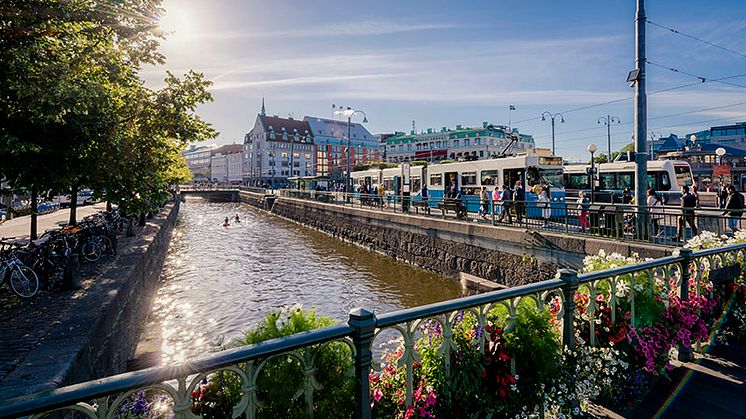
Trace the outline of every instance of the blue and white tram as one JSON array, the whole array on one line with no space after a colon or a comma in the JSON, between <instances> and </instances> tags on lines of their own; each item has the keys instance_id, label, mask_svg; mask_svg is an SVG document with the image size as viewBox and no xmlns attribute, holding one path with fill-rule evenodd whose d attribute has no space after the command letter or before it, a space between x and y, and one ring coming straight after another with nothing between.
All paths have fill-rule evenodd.
<instances>
[{"instance_id":1,"label":"blue and white tram","mask_svg":"<svg viewBox=\"0 0 746 419\"><path fill-rule=\"evenodd\" d=\"M353 184L353 191L355 198L359 197L359 187L365 184L368 191L373 186L383 186L385 193L384 199L388 202L398 202L403 192L402 165L397 167L381 169L371 169L360 171L352 172L351 177ZM409 172L410 176L410 195L415 199L420 196L423 178L427 170L425 166L410 166Z\"/></svg>"},{"instance_id":2,"label":"blue and white tram","mask_svg":"<svg viewBox=\"0 0 746 419\"><path fill-rule=\"evenodd\" d=\"M561 157L526 154L516 156L493 159L435 165L428 167L427 174L428 189L434 201L442 200L452 186L461 194L462 200L470 212L477 212L479 208L481 187L485 186L490 193L497 187L504 185L514 189L517 182L521 182L525 193L525 198L527 202L527 216L532 217L540 217L541 208L531 202L538 201L538 197L533 188L538 185L548 185L550 189L550 197L552 210L551 217L560 217L565 215L565 195L561 180L563 167Z\"/></svg>"}]
</instances>

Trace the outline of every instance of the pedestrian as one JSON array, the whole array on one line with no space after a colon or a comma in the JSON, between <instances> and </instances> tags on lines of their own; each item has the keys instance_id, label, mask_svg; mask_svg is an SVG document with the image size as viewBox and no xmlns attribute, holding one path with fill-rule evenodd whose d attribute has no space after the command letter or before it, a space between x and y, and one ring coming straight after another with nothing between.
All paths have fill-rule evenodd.
<instances>
[{"instance_id":1,"label":"pedestrian","mask_svg":"<svg viewBox=\"0 0 746 419\"><path fill-rule=\"evenodd\" d=\"M718 182L718 204L721 209L725 207L725 204L727 199L727 195L728 195L726 186L722 180Z\"/></svg>"},{"instance_id":2,"label":"pedestrian","mask_svg":"<svg viewBox=\"0 0 746 419\"><path fill-rule=\"evenodd\" d=\"M728 185L727 189L728 191L728 195L725 206L726 211L722 214L728 216L728 226L734 233L739 230L741 217L743 213L744 202L741 193L737 191L733 185Z\"/></svg>"},{"instance_id":3,"label":"pedestrian","mask_svg":"<svg viewBox=\"0 0 746 419\"><path fill-rule=\"evenodd\" d=\"M500 215L499 222L502 222L506 214L507 216L509 224L512 224L512 216L511 212L513 205L513 192L510 188L509 185L505 184L500 198L502 210Z\"/></svg>"},{"instance_id":4,"label":"pedestrian","mask_svg":"<svg viewBox=\"0 0 746 419\"><path fill-rule=\"evenodd\" d=\"M501 209L498 203L500 202L501 198L502 192L498 186L495 186L495 187L492 193L493 213L493 215L498 215L501 213Z\"/></svg>"},{"instance_id":5,"label":"pedestrian","mask_svg":"<svg viewBox=\"0 0 746 419\"><path fill-rule=\"evenodd\" d=\"M486 186L482 186L480 196L480 201L481 207L479 211L482 219L486 219L489 212L490 196L489 192L487 190Z\"/></svg>"},{"instance_id":6,"label":"pedestrian","mask_svg":"<svg viewBox=\"0 0 746 419\"><path fill-rule=\"evenodd\" d=\"M630 187L629 186L625 188L624 189L622 195L622 203L625 204L630 204L633 198Z\"/></svg>"},{"instance_id":7,"label":"pedestrian","mask_svg":"<svg viewBox=\"0 0 746 419\"><path fill-rule=\"evenodd\" d=\"M429 197L429 191L426 183L422 185L421 192L422 193L420 193L422 201L426 204L427 204Z\"/></svg>"},{"instance_id":8,"label":"pedestrian","mask_svg":"<svg viewBox=\"0 0 746 419\"><path fill-rule=\"evenodd\" d=\"M678 241L686 237L686 224L688 224L692 230L693 236L697 236L698 232L695 221L696 198L691 194L688 186L685 185L681 187L681 195L682 193L681 203L682 215L679 217L677 225L677 232L675 241Z\"/></svg>"},{"instance_id":9,"label":"pedestrian","mask_svg":"<svg viewBox=\"0 0 746 419\"><path fill-rule=\"evenodd\" d=\"M517 180L515 184L515 188L513 194L513 201L516 214L517 223L521 223L524 214L525 206L525 193L521 180Z\"/></svg>"},{"instance_id":10,"label":"pedestrian","mask_svg":"<svg viewBox=\"0 0 746 419\"><path fill-rule=\"evenodd\" d=\"M659 236L662 232L660 229L660 220L663 216L662 201L661 196L657 194L655 190L650 187L647 192L647 204L649 211L653 228L654 236Z\"/></svg>"},{"instance_id":11,"label":"pedestrian","mask_svg":"<svg viewBox=\"0 0 746 419\"><path fill-rule=\"evenodd\" d=\"M691 193L696 199L697 203L697 207L699 207L699 200L700 198L698 194L698 187L695 183L691 188Z\"/></svg>"},{"instance_id":12,"label":"pedestrian","mask_svg":"<svg viewBox=\"0 0 746 419\"><path fill-rule=\"evenodd\" d=\"M543 227L547 227L551 216L551 207L548 189L548 186L543 185L538 188L538 196L539 206L541 210L541 215L543 219Z\"/></svg>"},{"instance_id":13,"label":"pedestrian","mask_svg":"<svg viewBox=\"0 0 746 419\"><path fill-rule=\"evenodd\" d=\"M585 192L580 190L579 195L579 199L578 210L580 211L579 218L581 232L585 232L590 229L589 217L590 201Z\"/></svg>"}]
</instances>

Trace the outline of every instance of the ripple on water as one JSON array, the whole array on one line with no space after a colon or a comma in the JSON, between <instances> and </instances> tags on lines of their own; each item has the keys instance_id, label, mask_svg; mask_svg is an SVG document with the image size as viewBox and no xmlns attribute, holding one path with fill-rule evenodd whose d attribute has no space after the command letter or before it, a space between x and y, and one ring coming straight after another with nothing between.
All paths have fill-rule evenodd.
<instances>
[{"instance_id":1,"label":"ripple on water","mask_svg":"<svg viewBox=\"0 0 746 419\"><path fill-rule=\"evenodd\" d=\"M166 364L204 355L212 350L212 344L225 337L226 343L246 329L258 324L269 310L301 304L306 308L316 306L320 313L344 321L352 308L362 306L380 313L440 301L458 296L461 289L456 282L340 241L318 232L237 204L190 201L182 206L162 274L162 285L156 295L145 334L161 338L162 363ZM240 214L242 221L224 229L222 219Z\"/></svg>"}]
</instances>

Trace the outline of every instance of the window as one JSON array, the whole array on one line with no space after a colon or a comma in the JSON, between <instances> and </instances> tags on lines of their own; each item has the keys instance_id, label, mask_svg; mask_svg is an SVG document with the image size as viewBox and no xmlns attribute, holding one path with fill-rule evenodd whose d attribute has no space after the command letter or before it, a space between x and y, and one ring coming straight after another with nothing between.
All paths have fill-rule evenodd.
<instances>
[{"instance_id":1,"label":"window","mask_svg":"<svg viewBox=\"0 0 746 419\"><path fill-rule=\"evenodd\" d=\"M411 178L411 192L415 192L414 193L418 192L421 188L421 179L418 175L417 177L413 176Z\"/></svg>"},{"instance_id":2,"label":"window","mask_svg":"<svg viewBox=\"0 0 746 419\"><path fill-rule=\"evenodd\" d=\"M431 174L430 176L430 180L429 182L430 186L438 186L438 187L442 186L442 175L440 174Z\"/></svg>"},{"instance_id":3,"label":"window","mask_svg":"<svg viewBox=\"0 0 746 419\"><path fill-rule=\"evenodd\" d=\"M284 158L288 158L288 153L286 152L281 152L281 157Z\"/></svg>"},{"instance_id":4,"label":"window","mask_svg":"<svg viewBox=\"0 0 746 419\"><path fill-rule=\"evenodd\" d=\"M466 138L468 139L464 139L464 146L467 147L465 146L470 146L470 139Z\"/></svg>"},{"instance_id":5,"label":"window","mask_svg":"<svg viewBox=\"0 0 746 419\"><path fill-rule=\"evenodd\" d=\"M481 171L481 183L483 186L486 185L496 185L498 180L498 171L496 170L488 170L486 171Z\"/></svg>"},{"instance_id":6,"label":"window","mask_svg":"<svg viewBox=\"0 0 746 419\"><path fill-rule=\"evenodd\" d=\"M454 140L453 143L453 147L459 147L459 140Z\"/></svg>"},{"instance_id":7,"label":"window","mask_svg":"<svg viewBox=\"0 0 746 419\"><path fill-rule=\"evenodd\" d=\"M307 159L311 159L311 153L305 153L305 158Z\"/></svg>"},{"instance_id":8,"label":"window","mask_svg":"<svg viewBox=\"0 0 746 419\"><path fill-rule=\"evenodd\" d=\"M300 158L300 153L296 152L293 153L293 158L295 159Z\"/></svg>"},{"instance_id":9,"label":"window","mask_svg":"<svg viewBox=\"0 0 746 419\"><path fill-rule=\"evenodd\" d=\"M565 188L570 189L590 189L589 184L589 176L585 174L564 174L564 184Z\"/></svg>"},{"instance_id":10,"label":"window","mask_svg":"<svg viewBox=\"0 0 746 419\"><path fill-rule=\"evenodd\" d=\"M462 185L466 186L469 185L477 185L477 176L476 172L463 172L461 176L462 178Z\"/></svg>"}]
</instances>

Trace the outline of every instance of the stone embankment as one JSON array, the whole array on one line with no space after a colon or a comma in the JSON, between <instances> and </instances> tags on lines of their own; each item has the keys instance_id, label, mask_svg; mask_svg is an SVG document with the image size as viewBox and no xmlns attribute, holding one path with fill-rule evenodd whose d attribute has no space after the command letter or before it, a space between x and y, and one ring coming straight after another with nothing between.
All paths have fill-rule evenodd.
<instances>
[{"instance_id":1,"label":"stone embankment","mask_svg":"<svg viewBox=\"0 0 746 419\"><path fill-rule=\"evenodd\" d=\"M512 226L494 226L488 223L468 223L437 218L340 206L292 198L277 197L270 208L273 213L346 240L455 279L463 272L507 286L515 286L552 278L558 269L564 267L579 268L585 255L597 253L601 249L626 255L639 253L648 257L662 257L670 254L669 248L544 232L539 233ZM258 208L267 209L266 199L260 194L241 191L241 201Z\"/></svg>"},{"instance_id":2,"label":"stone embankment","mask_svg":"<svg viewBox=\"0 0 746 419\"><path fill-rule=\"evenodd\" d=\"M3 307L2 314L13 317L4 319L0 341L4 354L0 354L0 390L3 400L123 372L135 349L157 285L179 209L177 202L168 205L142 228L138 228L136 237L120 237L118 255L99 265L89 265L85 273L82 288L74 291L55 291L28 302L20 302L14 307Z\"/></svg>"}]
</instances>

